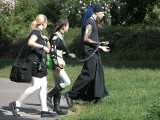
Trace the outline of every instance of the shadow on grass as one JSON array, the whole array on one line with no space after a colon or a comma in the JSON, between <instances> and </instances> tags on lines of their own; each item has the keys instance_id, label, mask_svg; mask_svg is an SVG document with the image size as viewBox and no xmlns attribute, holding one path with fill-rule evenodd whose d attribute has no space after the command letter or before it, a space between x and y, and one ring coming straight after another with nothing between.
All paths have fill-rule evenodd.
<instances>
[{"instance_id":1,"label":"shadow on grass","mask_svg":"<svg viewBox=\"0 0 160 120\"><path fill-rule=\"evenodd\" d=\"M110 60L106 60L102 58L103 67L114 68L119 69L123 68L132 69L154 69L152 70L156 69L160 69L160 63L157 59L157 61L152 60L136 61L124 61ZM73 60L71 59L69 60L68 58L66 61L67 65L75 66L77 65L81 65L83 68L83 62L80 62L74 59Z\"/></svg>"},{"instance_id":2,"label":"shadow on grass","mask_svg":"<svg viewBox=\"0 0 160 120\"><path fill-rule=\"evenodd\" d=\"M132 69L154 69L152 70L156 69L160 69L160 63L157 59L157 61L152 60L136 61L124 61L110 60L106 60L102 58L103 67L106 67L119 69L123 68ZM1 59L0 62L0 70L5 69L3 68L9 67L10 67L10 69L13 64L15 60L16 59ZM77 61L76 59L66 58L65 61L67 65L68 67L68 65L72 66L76 66L79 65L83 67L83 64L84 62ZM23 61L25 60L20 60Z\"/></svg>"}]
</instances>

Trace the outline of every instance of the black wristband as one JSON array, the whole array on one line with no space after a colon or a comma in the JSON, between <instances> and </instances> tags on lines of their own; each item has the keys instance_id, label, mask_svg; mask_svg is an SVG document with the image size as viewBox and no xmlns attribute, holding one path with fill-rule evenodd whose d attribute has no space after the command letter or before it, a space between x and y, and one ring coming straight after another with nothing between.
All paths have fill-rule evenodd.
<instances>
[{"instance_id":1,"label":"black wristband","mask_svg":"<svg viewBox=\"0 0 160 120\"><path fill-rule=\"evenodd\" d=\"M45 41L47 42L50 41L46 39Z\"/></svg>"}]
</instances>

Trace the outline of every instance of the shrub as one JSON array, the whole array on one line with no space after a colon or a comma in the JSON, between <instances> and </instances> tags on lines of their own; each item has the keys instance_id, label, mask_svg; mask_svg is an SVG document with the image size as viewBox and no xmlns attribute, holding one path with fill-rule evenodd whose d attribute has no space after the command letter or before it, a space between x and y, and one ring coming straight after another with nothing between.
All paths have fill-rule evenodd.
<instances>
[{"instance_id":1,"label":"shrub","mask_svg":"<svg viewBox=\"0 0 160 120\"><path fill-rule=\"evenodd\" d=\"M93 4L100 4L106 7L107 10L106 15L103 22L101 23L108 25L110 24L110 17L111 19L109 12L109 1L107 0L102 0L104 1L98 0L92 0L88 1L80 0L81 1L77 0L66 0L62 6L63 6L62 10L61 11L61 17L67 19L71 22L71 27L79 27L81 26L81 22L82 18L83 17L85 12L90 5Z\"/></svg>"},{"instance_id":2,"label":"shrub","mask_svg":"<svg viewBox=\"0 0 160 120\"><path fill-rule=\"evenodd\" d=\"M29 27L32 21L34 20L38 13L38 9L39 9L36 2L31 0L18 0L15 5L15 9L11 9L7 10L4 9L0 15L4 19L0 19L1 24L2 23L0 26L0 37L2 42L1 47L1 56L11 56L10 52L9 52L12 47L11 48L12 43L17 43L17 41L23 40L27 35L28 37L29 31ZM15 51L17 48L18 47L15 47ZM14 53L13 56L15 55Z\"/></svg>"},{"instance_id":3,"label":"shrub","mask_svg":"<svg viewBox=\"0 0 160 120\"><path fill-rule=\"evenodd\" d=\"M153 60L160 60L160 45L159 41L160 35L160 30L157 28L153 28L148 26L138 25L136 26L124 27L120 26L114 27L113 26L104 28L100 34L99 37L100 37L100 41L108 41L110 42L109 47L110 45L111 50L109 54L107 54L103 52L101 54L104 59L126 60L142 60L146 59ZM70 32L65 35L65 40L67 41L70 51L77 53L77 49L79 48L80 41L82 40L81 35L81 29L79 28L73 28L68 31Z\"/></svg>"}]
</instances>

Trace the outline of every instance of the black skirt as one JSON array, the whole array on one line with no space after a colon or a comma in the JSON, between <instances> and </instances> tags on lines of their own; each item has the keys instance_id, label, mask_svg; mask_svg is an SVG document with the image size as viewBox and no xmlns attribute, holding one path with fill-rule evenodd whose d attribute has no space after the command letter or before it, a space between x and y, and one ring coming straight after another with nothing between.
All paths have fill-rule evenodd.
<instances>
[{"instance_id":1,"label":"black skirt","mask_svg":"<svg viewBox=\"0 0 160 120\"><path fill-rule=\"evenodd\" d=\"M44 62L42 65L42 62L33 62L32 65L32 76L35 77L42 78L46 76L47 76L48 72L47 74L47 68L45 64L44 66Z\"/></svg>"},{"instance_id":2,"label":"black skirt","mask_svg":"<svg viewBox=\"0 0 160 120\"><path fill-rule=\"evenodd\" d=\"M108 92L105 86L104 73L103 71L101 58L99 54L100 53L95 53L90 59L84 62L84 66L83 67L81 73L76 80L72 88L68 93L70 97L74 100L92 101L93 100L98 99L96 98L100 99L106 96L108 96Z\"/></svg>"}]
</instances>

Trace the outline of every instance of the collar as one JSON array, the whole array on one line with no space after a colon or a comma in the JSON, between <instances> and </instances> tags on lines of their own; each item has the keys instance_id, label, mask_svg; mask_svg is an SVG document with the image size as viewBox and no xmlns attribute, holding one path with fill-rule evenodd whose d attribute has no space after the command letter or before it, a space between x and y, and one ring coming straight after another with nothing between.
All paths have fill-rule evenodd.
<instances>
[{"instance_id":1,"label":"collar","mask_svg":"<svg viewBox=\"0 0 160 120\"><path fill-rule=\"evenodd\" d=\"M58 31L54 34L58 35L59 38L63 40L65 39L63 39L64 35L59 31Z\"/></svg>"}]
</instances>

